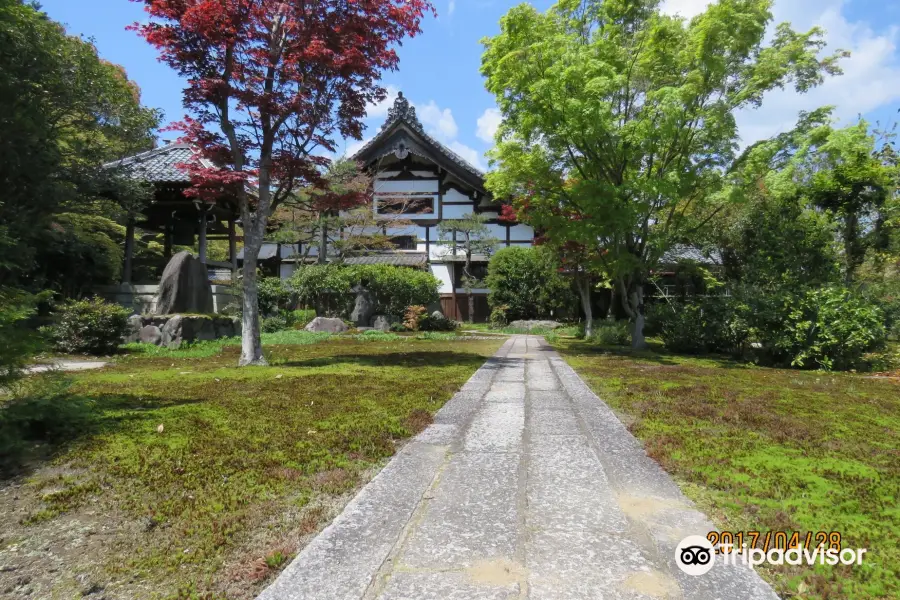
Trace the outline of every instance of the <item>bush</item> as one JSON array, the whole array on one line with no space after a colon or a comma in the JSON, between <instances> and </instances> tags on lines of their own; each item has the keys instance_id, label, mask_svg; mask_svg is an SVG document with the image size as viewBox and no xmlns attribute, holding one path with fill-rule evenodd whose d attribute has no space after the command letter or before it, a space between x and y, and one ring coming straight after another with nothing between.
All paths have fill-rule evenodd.
<instances>
[{"instance_id":1,"label":"bush","mask_svg":"<svg viewBox=\"0 0 900 600\"><path fill-rule=\"evenodd\" d=\"M887 337L883 313L876 305L840 286L829 286L797 293L783 293L760 302L754 311L754 329L766 358L775 364L804 368L817 368L843 370L864 366L864 354L883 348Z\"/></svg>"},{"instance_id":2,"label":"bush","mask_svg":"<svg viewBox=\"0 0 900 600\"><path fill-rule=\"evenodd\" d=\"M349 315L355 299L352 289L359 284L364 284L374 297L376 314L402 315L407 307L413 305L428 305L438 301L440 282L431 272L389 265L347 265L332 264L305 266L294 272L289 284L301 302L316 306L319 314L335 313L339 315Z\"/></svg>"},{"instance_id":3,"label":"bush","mask_svg":"<svg viewBox=\"0 0 900 600\"><path fill-rule=\"evenodd\" d=\"M509 308L507 305L502 305L493 307L490 316L490 323L493 328L501 328L507 326L509 322L507 315Z\"/></svg>"},{"instance_id":4,"label":"bush","mask_svg":"<svg viewBox=\"0 0 900 600\"><path fill-rule=\"evenodd\" d=\"M442 332L455 331L458 326L457 322L442 315L427 315L427 314L420 317L418 325L420 331L433 332Z\"/></svg>"},{"instance_id":5,"label":"bush","mask_svg":"<svg viewBox=\"0 0 900 600\"><path fill-rule=\"evenodd\" d=\"M569 284L559 273L559 265L554 255L549 249L541 247L526 248L513 246L499 250L489 261L486 284L490 290L488 301L491 308L507 307L506 314L507 321L549 318L560 311L577 303Z\"/></svg>"},{"instance_id":6,"label":"bush","mask_svg":"<svg viewBox=\"0 0 900 600\"><path fill-rule=\"evenodd\" d=\"M284 314L288 327L295 329L302 329L317 316L315 310L309 309L299 309L297 310L290 311Z\"/></svg>"},{"instance_id":7,"label":"bush","mask_svg":"<svg viewBox=\"0 0 900 600\"><path fill-rule=\"evenodd\" d=\"M281 314L261 318L261 333L273 333L284 330L289 329L288 320Z\"/></svg>"},{"instance_id":8,"label":"bush","mask_svg":"<svg viewBox=\"0 0 900 600\"><path fill-rule=\"evenodd\" d=\"M291 310L296 302L295 295L280 277L265 277L258 280L258 303L261 316L266 317L280 314L283 311Z\"/></svg>"},{"instance_id":9,"label":"bush","mask_svg":"<svg viewBox=\"0 0 900 600\"><path fill-rule=\"evenodd\" d=\"M28 320L35 314L35 305L39 298L14 289L6 288L0 288L0 355L0 390L19 378L27 360L31 356L39 349L38 339L34 332L28 325Z\"/></svg>"},{"instance_id":10,"label":"bush","mask_svg":"<svg viewBox=\"0 0 900 600\"><path fill-rule=\"evenodd\" d=\"M416 305L410 305L404 312L403 326L410 331L418 331L422 319L426 314L426 309L424 306Z\"/></svg>"},{"instance_id":11,"label":"bush","mask_svg":"<svg viewBox=\"0 0 900 600\"><path fill-rule=\"evenodd\" d=\"M887 336L882 311L874 304L840 286L830 286L808 290L782 289L767 293L751 288L737 289L733 298L703 298L673 306L673 310L658 310L662 338L666 347L672 351L690 354L712 352L742 355L751 352L750 341L758 342L752 352L761 362L780 366L845 370L864 366L864 354L883 348Z\"/></svg>"},{"instance_id":12,"label":"bush","mask_svg":"<svg viewBox=\"0 0 900 600\"><path fill-rule=\"evenodd\" d=\"M594 322L591 341L598 344L607 345L611 345L626 346L630 345L631 336L630 325L628 321L606 320Z\"/></svg>"},{"instance_id":13,"label":"bush","mask_svg":"<svg viewBox=\"0 0 900 600\"><path fill-rule=\"evenodd\" d=\"M56 315L56 322L48 328L48 332L57 350L68 353L108 354L114 352L123 341L127 331L127 320L131 312L117 304L106 302L99 298L89 300L69 301L60 308Z\"/></svg>"},{"instance_id":14,"label":"bush","mask_svg":"<svg viewBox=\"0 0 900 600\"><path fill-rule=\"evenodd\" d=\"M677 352L689 354L708 353L723 353L737 355L743 354L747 349L750 331L746 319L747 307L735 299L724 297L708 297L696 299L690 302L661 305L653 311L652 318L667 349Z\"/></svg>"}]
</instances>

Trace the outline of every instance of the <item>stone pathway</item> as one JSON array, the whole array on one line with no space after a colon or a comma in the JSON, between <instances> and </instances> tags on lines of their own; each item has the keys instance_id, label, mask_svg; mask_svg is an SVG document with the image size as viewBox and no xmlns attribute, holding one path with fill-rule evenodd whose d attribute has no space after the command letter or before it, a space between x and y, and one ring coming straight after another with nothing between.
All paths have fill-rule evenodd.
<instances>
[{"instance_id":1,"label":"stone pathway","mask_svg":"<svg viewBox=\"0 0 900 600\"><path fill-rule=\"evenodd\" d=\"M687 499L611 412L541 337L513 336L438 413L433 424L403 448L327 529L311 542L259 598L265 600L499 600L520 599L587 600L679 598L689 600L724 598L778 600L772 589L747 567L717 564L709 573L696 577L682 573L675 564L675 545L688 534L704 535L714 527Z\"/></svg>"},{"instance_id":2,"label":"stone pathway","mask_svg":"<svg viewBox=\"0 0 900 600\"><path fill-rule=\"evenodd\" d=\"M52 363L29 366L25 368L25 372L29 374L38 373L54 370L64 371L68 372L73 371L90 370L102 368L108 364L108 362L102 361L86 361L60 360Z\"/></svg>"}]
</instances>

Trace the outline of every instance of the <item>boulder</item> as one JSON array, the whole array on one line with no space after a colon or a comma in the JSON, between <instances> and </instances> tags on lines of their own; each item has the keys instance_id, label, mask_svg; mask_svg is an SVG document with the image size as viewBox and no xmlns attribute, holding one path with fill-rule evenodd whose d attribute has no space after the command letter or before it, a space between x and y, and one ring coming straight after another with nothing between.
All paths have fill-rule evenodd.
<instances>
[{"instance_id":1,"label":"boulder","mask_svg":"<svg viewBox=\"0 0 900 600\"><path fill-rule=\"evenodd\" d=\"M306 331L315 332L341 333L347 331L348 329L347 325L339 318L317 317L304 327Z\"/></svg>"},{"instance_id":2,"label":"boulder","mask_svg":"<svg viewBox=\"0 0 900 600\"><path fill-rule=\"evenodd\" d=\"M217 336L213 319L205 316L183 315L174 315L166 322L161 331L162 335L162 343L170 348L178 348L184 342L215 340Z\"/></svg>"},{"instance_id":3,"label":"boulder","mask_svg":"<svg viewBox=\"0 0 900 600\"><path fill-rule=\"evenodd\" d=\"M513 328L529 330L536 329L555 329L565 326L561 323L550 320L517 320L509 323L509 327Z\"/></svg>"},{"instance_id":4,"label":"boulder","mask_svg":"<svg viewBox=\"0 0 900 600\"><path fill-rule=\"evenodd\" d=\"M375 303L374 298L369 290L359 284L351 290L356 293L354 308L350 315L350 319L358 327L368 327L375 310Z\"/></svg>"},{"instance_id":5,"label":"boulder","mask_svg":"<svg viewBox=\"0 0 900 600\"><path fill-rule=\"evenodd\" d=\"M159 286L156 299L155 314L161 315L181 313L208 314L213 312L213 297L206 266L186 251L175 254L165 268Z\"/></svg>"},{"instance_id":6,"label":"boulder","mask_svg":"<svg viewBox=\"0 0 900 600\"><path fill-rule=\"evenodd\" d=\"M127 319L127 330L124 341L126 343L140 342L140 333L143 326L143 320L141 316L142 315L134 314Z\"/></svg>"},{"instance_id":7,"label":"boulder","mask_svg":"<svg viewBox=\"0 0 900 600\"><path fill-rule=\"evenodd\" d=\"M388 316L382 315L376 315L373 319L372 324L372 328L384 332L390 332L392 323Z\"/></svg>"},{"instance_id":8,"label":"boulder","mask_svg":"<svg viewBox=\"0 0 900 600\"><path fill-rule=\"evenodd\" d=\"M444 319L445 315L439 310L436 310L431 313L431 317L434 319Z\"/></svg>"},{"instance_id":9,"label":"boulder","mask_svg":"<svg viewBox=\"0 0 900 600\"><path fill-rule=\"evenodd\" d=\"M156 345L160 345L162 341L162 334L160 328L154 325L146 325L140 329L138 340L142 343L148 343Z\"/></svg>"}]
</instances>

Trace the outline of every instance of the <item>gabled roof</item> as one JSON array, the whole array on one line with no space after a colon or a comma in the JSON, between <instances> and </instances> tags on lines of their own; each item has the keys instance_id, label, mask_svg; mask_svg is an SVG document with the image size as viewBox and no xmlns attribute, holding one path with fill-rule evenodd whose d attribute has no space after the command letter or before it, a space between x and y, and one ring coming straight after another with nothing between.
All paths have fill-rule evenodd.
<instances>
[{"instance_id":1,"label":"gabled roof","mask_svg":"<svg viewBox=\"0 0 900 600\"><path fill-rule=\"evenodd\" d=\"M425 266L428 261L426 253L417 253L397 252L355 257L347 257L343 259L343 263L349 265L362 265L385 264L396 266Z\"/></svg>"},{"instance_id":2,"label":"gabled roof","mask_svg":"<svg viewBox=\"0 0 900 600\"><path fill-rule=\"evenodd\" d=\"M133 179L156 183L190 183L190 177L187 172L177 167L177 165L194 161L200 161L205 165L207 161L198 157L189 144L171 143L162 147L108 163L103 168L122 169L127 176Z\"/></svg>"},{"instance_id":3,"label":"gabled roof","mask_svg":"<svg viewBox=\"0 0 900 600\"><path fill-rule=\"evenodd\" d=\"M392 153L401 159L410 153L432 160L478 190L484 191L484 173L434 138L426 133L416 114L414 106L399 92L392 108L389 109L387 118L378 134L350 158L356 161L366 163Z\"/></svg>"}]
</instances>

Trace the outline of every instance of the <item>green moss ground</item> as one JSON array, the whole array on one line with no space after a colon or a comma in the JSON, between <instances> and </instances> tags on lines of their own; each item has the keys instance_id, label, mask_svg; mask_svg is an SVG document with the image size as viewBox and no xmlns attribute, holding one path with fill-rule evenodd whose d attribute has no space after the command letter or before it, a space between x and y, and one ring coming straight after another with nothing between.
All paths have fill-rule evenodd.
<instances>
[{"instance_id":1,"label":"green moss ground","mask_svg":"<svg viewBox=\"0 0 900 600\"><path fill-rule=\"evenodd\" d=\"M345 497L371 476L373 469L395 452L397 443L429 425L432 416L504 340L417 339L386 335L381 339L300 335L291 344L266 346L270 367L235 368L239 348L215 342L175 351L153 350L146 354L124 357L108 369L75 374L70 392L82 408L80 437L56 450L53 460L36 468L19 492L29 510L18 519L17 544L34 532L75 519L84 512L109 514L120 532L106 540L114 551L97 558L103 569L94 576L105 582L109 597L172 598L252 598L267 578L296 552L296 540L317 530L336 509L333 500ZM59 573L61 590L68 573Z\"/></svg>"},{"instance_id":2,"label":"green moss ground","mask_svg":"<svg viewBox=\"0 0 900 600\"><path fill-rule=\"evenodd\" d=\"M560 339L554 343L567 361L616 412L643 443L648 453L678 480L686 494L703 508L723 531L839 531L844 547L869 548L865 564L852 567L788 567L762 571L782 596L827 600L900 598L900 382L857 375L758 368L718 359L682 357L654 352L637 353Z\"/></svg>"}]
</instances>

